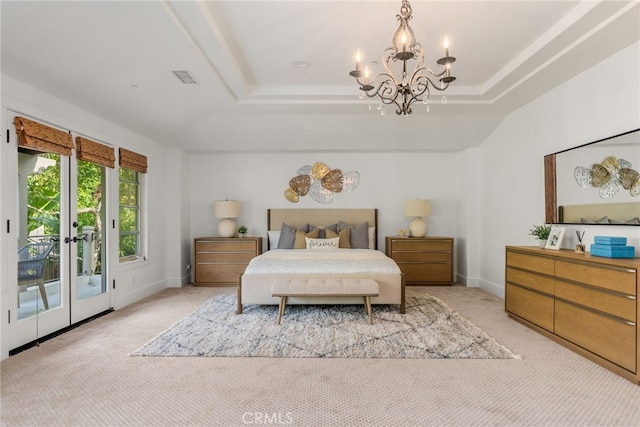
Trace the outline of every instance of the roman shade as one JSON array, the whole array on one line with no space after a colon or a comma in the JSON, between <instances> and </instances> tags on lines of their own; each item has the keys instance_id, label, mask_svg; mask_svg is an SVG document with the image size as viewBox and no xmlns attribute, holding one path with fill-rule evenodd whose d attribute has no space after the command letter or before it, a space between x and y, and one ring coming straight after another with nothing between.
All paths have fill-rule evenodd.
<instances>
[{"instance_id":1,"label":"roman shade","mask_svg":"<svg viewBox=\"0 0 640 427\"><path fill-rule=\"evenodd\" d=\"M120 166L124 167L143 173L147 173L147 157L143 155L134 152L120 147L119 152L119 162Z\"/></svg>"},{"instance_id":2,"label":"roman shade","mask_svg":"<svg viewBox=\"0 0 640 427\"><path fill-rule=\"evenodd\" d=\"M70 156L74 147L72 137L70 133L44 125L39 123L16 115L14 122L18 139L18 146L32 150L45 153L53 153L61 155Z\"/></svg>"},{"instance_id":3,"label":"roman shade","mask_svg":"<svg viewBox=\"0 0 640 427\"><path fill-rule=\"evenodd\" d=\"M76 137L76 155L77 159L97 164L103 166L111 168L115 168L115 152L114 148L108 146L82 137Z\"/></svg>"}]
</instances>

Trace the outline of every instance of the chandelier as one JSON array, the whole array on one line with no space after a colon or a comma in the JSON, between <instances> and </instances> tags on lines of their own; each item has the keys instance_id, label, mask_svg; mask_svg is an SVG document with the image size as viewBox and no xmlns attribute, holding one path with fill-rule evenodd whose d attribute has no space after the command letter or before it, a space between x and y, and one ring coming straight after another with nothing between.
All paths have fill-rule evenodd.
<instances>
[{"instance_id":1,"label":"chandelier","mask_svg":"<svg viewBox=\"0 0 640 427\"><path fill-rule=\"evenodd\" d=\"M385 49L382 54L382 61L385 71L370 79L368 66L362 71L360 53L356 53L356 68L348 74L355 78L361 91L360 98L364 100L364 95L370 98L379 97L382 104L394 104L398 115L408 115L412 113L411 105L416 101L421 101L427 105L427 113L429 109L428 102L431 88L444 92L457 77L451 76L451 64L457 59L449 55L449 44L446 36L444 42L445 55L436 62L443 67L441 72L435 72L424 64L424 54L421 44L415 40L415 35L409 23L412 17L412 8L407 0L403 0L400 13L396 16L400 23L392 39L393 45ZM390 64L401 61L402 73L398 79L392 70ZM409 74L408 65L408 60L416 60L415 67ZM381 114L385 115L380 104ZM444 95L443 103L447 101Z\"/></svg>"}]
</instances>

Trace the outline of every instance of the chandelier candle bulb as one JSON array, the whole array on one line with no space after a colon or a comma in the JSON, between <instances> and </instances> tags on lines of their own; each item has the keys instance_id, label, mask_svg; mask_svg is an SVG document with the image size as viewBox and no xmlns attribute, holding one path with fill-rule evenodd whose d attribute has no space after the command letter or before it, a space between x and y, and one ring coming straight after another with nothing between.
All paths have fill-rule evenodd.
<instances>
[{"instance_id":1,"label":"chandelier candle bulb","mask_svg":"<svg viewBox=\"0 0 640 427\"><path fill-rule=\"evenodd\" d=\"M358 50L356 54L356 71L359 71L360 69L360 62L361 58L360 55L360 51Z\"/></svg>"}]
</instances>

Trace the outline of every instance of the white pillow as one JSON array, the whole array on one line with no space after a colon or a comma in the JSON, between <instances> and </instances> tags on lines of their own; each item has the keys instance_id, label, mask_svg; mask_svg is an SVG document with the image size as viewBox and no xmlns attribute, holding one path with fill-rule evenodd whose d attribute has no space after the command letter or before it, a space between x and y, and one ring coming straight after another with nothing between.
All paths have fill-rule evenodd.
<instances>
[{"instance_id":1,"label":"white pillow","mask_svg":"<svg viewBox=\"0 0 640 427\"><path fill-rule=\"evenodd\" d=\"M268 231L269 247L271 249L277 249L280 237L281 231L279 230L270 230L272 231Z\"/></svg>"},{"instance_id":2,"label":"white pillow","mask_svg":"<svg viewBox=\"0 0 640 427\"><path fill-rule=\"evenodd\" d=\"M305 237L306 245L306 249L313 250L320 250L335 249L339 248L339 237L326 239L314 238Z\"/></svg>"},{"instance_id":3,"label":"white pillow","mask_svg":"<svg viewBox=\"0 0 640 427\"><path fill-rule=\"evenodd\" d=\"M375 250L375 242L376 232L375 228L377 227L369 227L368 232L369 245L369 249L374 250Z\"/></svg>"}]
</instances>

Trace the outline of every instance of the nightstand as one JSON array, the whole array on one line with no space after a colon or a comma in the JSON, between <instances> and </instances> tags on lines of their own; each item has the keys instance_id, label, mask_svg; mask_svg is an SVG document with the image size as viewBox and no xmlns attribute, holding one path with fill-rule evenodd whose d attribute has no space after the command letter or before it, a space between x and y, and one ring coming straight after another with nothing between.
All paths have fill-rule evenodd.
<instances>
[{"instance_id":1,"label":"nightstand","mask_svg":"<svg viewBox=\"0 0 640 427\"><path fill-rule=\"evenodd\" d=\"M247 265L251 259L262 253L262 237L231 238L211 237L202 237L194 239L194 286L233 286L237 285L239 275L243 274Z\"/></svg>"},{"instance_id":2,"label":"nightstand","mask_svg":"<svg viewBox=\"0 0 640 427\"><path fill-rule=\"evenodd\" d=\"M385 253L397 263L405 276L405 284L410 285L451 285L453 281L453 253L454 239L447 237L425 237L421 238L392 236L387 236L385 240Z\"/></svg>"}]
</instances>

